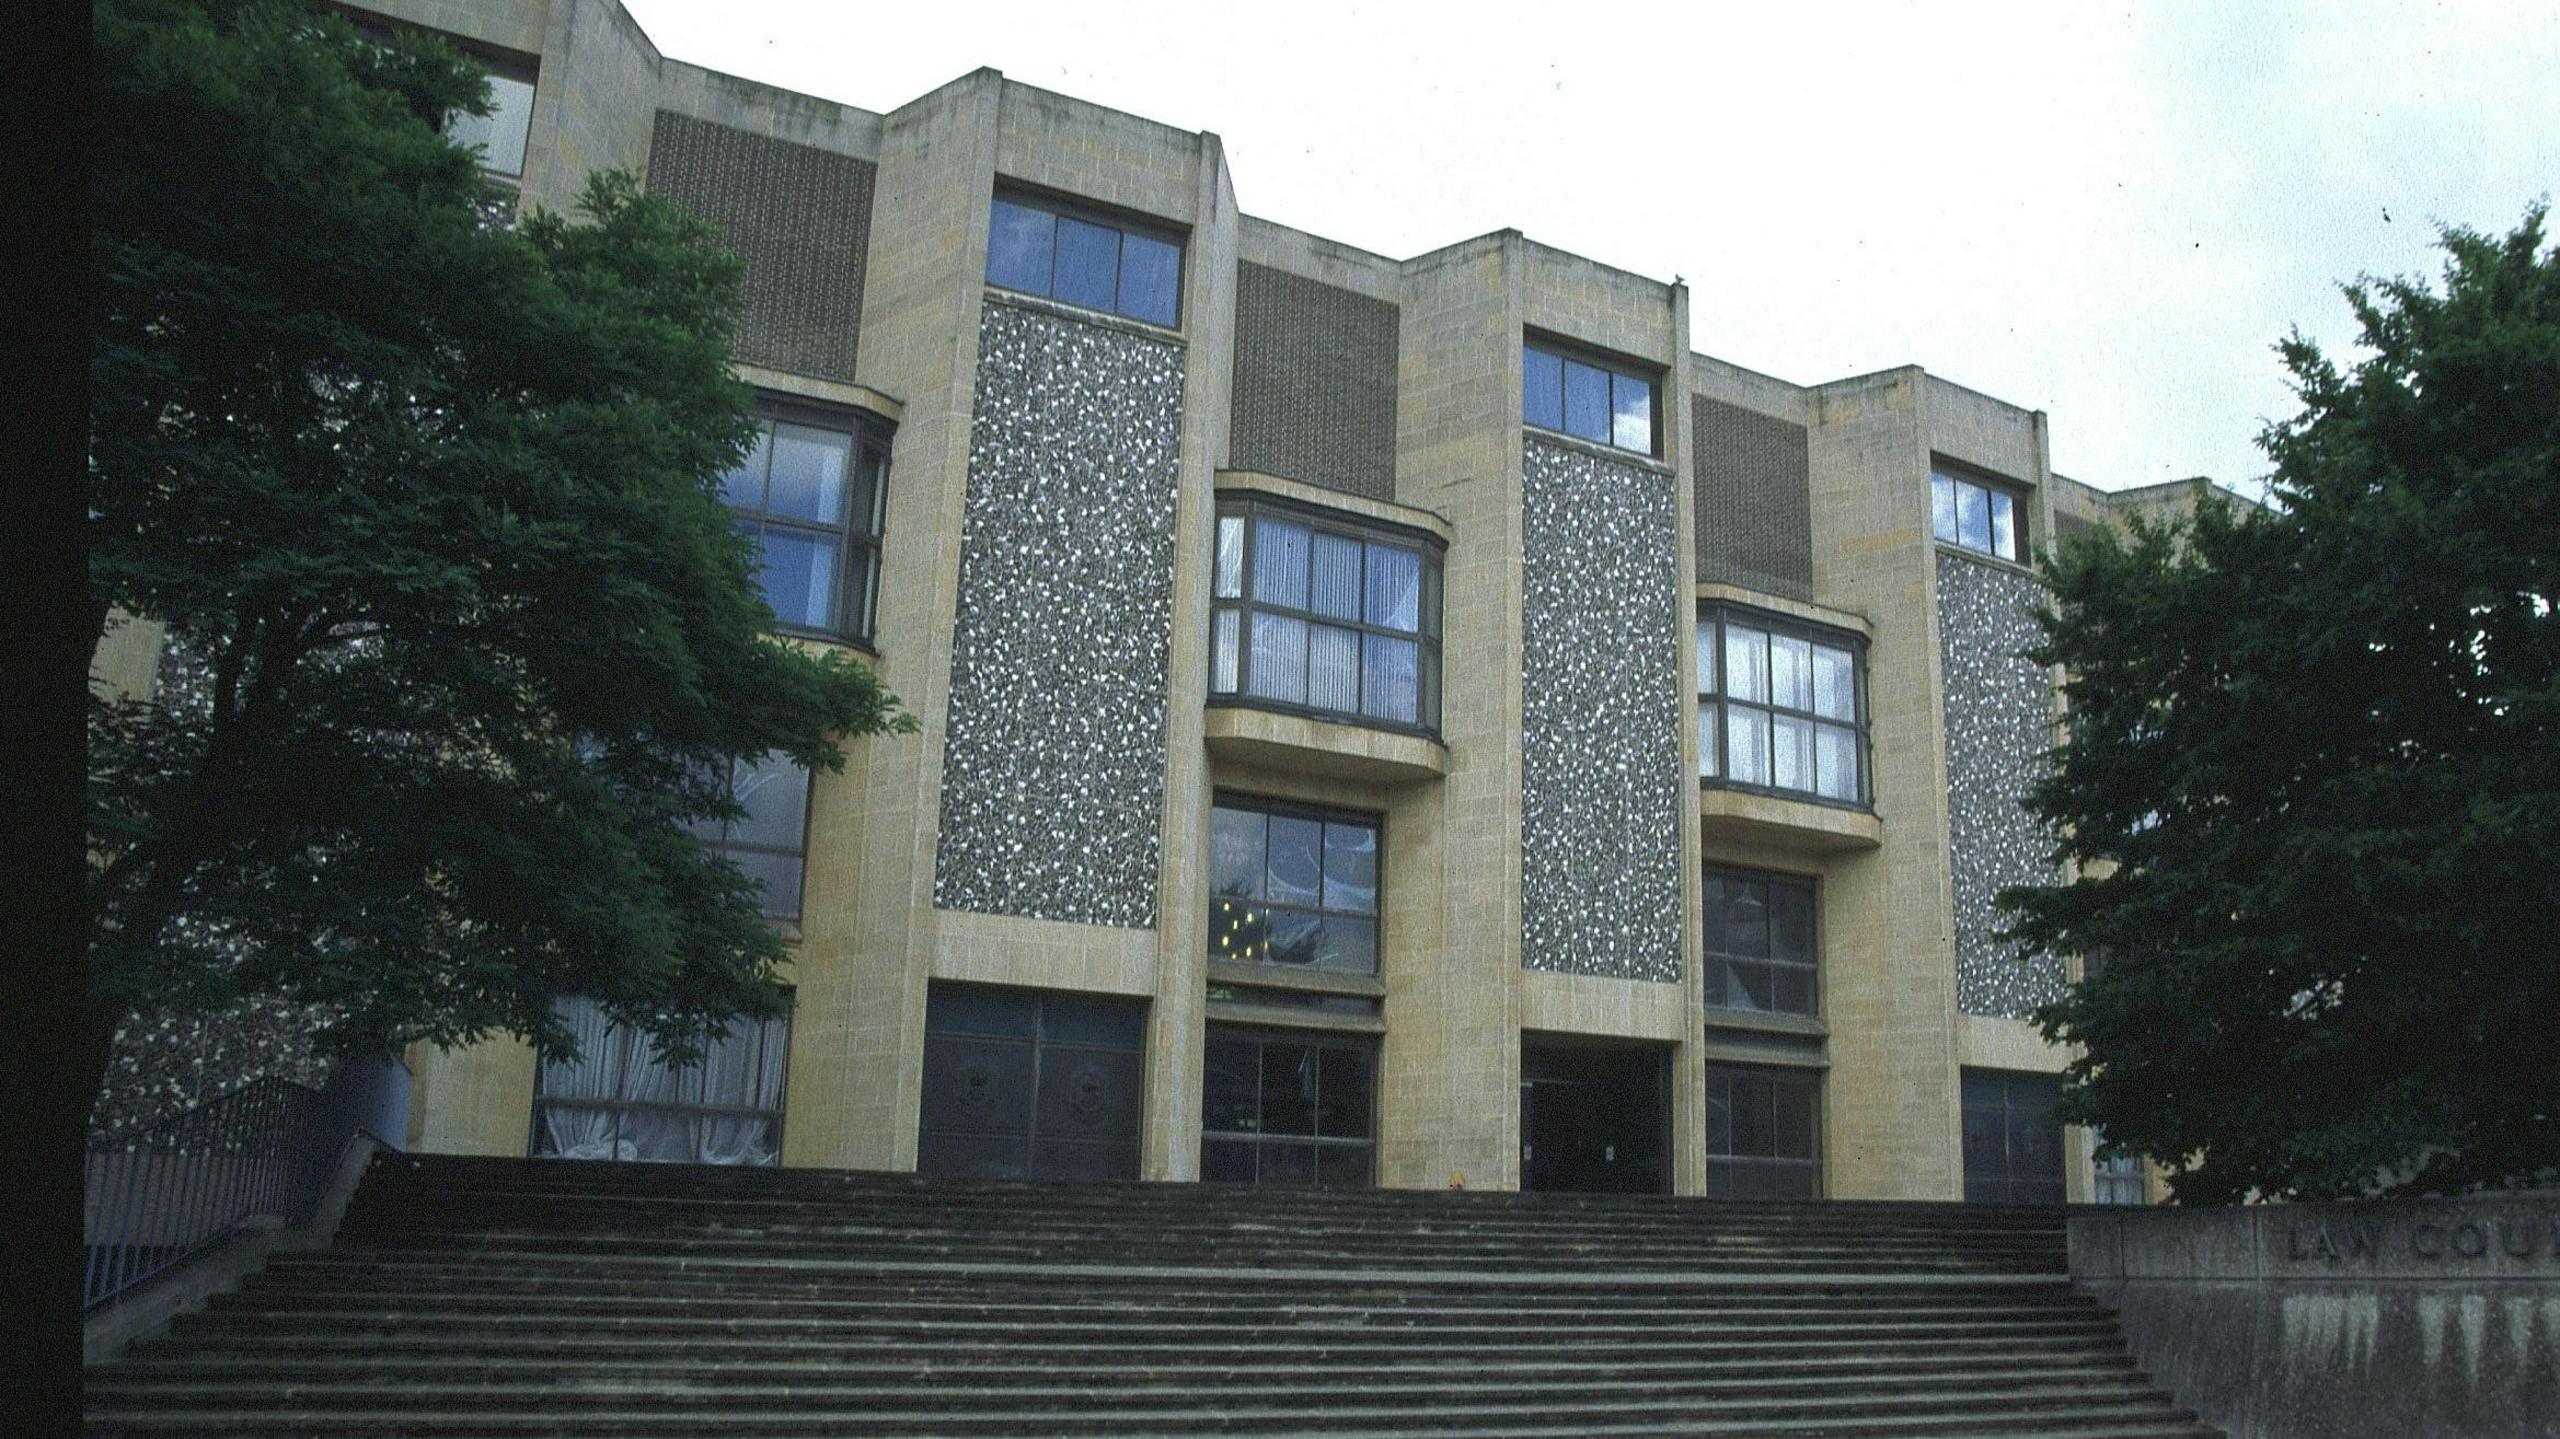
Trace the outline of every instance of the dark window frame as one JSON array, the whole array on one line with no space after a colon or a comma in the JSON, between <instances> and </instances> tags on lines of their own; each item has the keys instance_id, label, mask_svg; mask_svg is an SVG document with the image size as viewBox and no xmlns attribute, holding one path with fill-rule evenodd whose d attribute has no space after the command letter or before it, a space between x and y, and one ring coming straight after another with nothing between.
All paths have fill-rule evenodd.
<instances>
[{"instance_id":1,"label":"dark window frame","mask_svg":"<svg viewBox=\"0 0 2560 1439\"><path fill-rule=\"evenodd\" d=\"M797 848L731 840L728 835L736 820L704 821L703 825L718 823L719 835L706 835L699 824L695 829L696 838L703 846L720 855L749 854L790 858L798 865L801 878L794 891L798 901L788 910L761 909L763 918L797 924L805 909L806 875L809 839L814 822L814 771L796 764L788 767L797 771L803 788L801 826ZM781 754L778 750L757 761L731 760L728 781L733 797L741 764L760 768L765 760Z\"/></svg>"},{"instance_id":2,"label":"dark window frame","mask_svg":"<svg viewBox=\"0 0 2560 1439\"><path fill-rule=\"evenodd\" d=\"M1001 179L989 197L990 226L995 203L1003 203L1088 225L1169 245L1175 252L1172 317L1169 323L1121 309L1120 290L1124 277L1115 267L1113 304L1109 307L1092 306L1056 296L1056 241L1053 223L1050 256L1050 279L1047 288L1036 290L1001 283L981 269L986 288L1008 294L1023 295L1079 310L1108 315L1156 330L1181 332L1186 318L1184 288L1192 258L1188 251L1189 230L1158 218L1115 209L1085 199ZM995 263L991 237L987 265Z\"/></svg>"},{"instance_id":3,"label":"dark window frame","mask_svg":"<svg viewBox=\"0 0 2560 1439\"><path fill-rule=\"evenodd\" d=\"M759 1075L769 1064L780 1071L773 1108L648 1100L593 1100L547 1094L545 1087L551 1064L538 1061L525 1152L528 1158L553 1158L541 1152L546 1107L613 1112L615 1145L618 1150L623 1113L629 1111L684 1115L696 1121L708 1118L770 1118L774 1160L769 1167L781 1167L790 1097L788 1075L796 1009L796 990L781 1015L754 1021L761 1026L779 1026L779 1047L760 1041L758 1053ZM617 1159L603 1162L683 1162L679 1161L624 1161ZM699 1131L697 1127L694 1149L700 1151ZM687 1069L700 1070L701 1060Z\"/></svg>"},{"instance_id":4,"label":"dark window frame","mask_svg":"<svg viewBox=\"0 0 2560 1439\"><path fill-rule=\"evenodd\" d=\"M1271 970L1292 975L1321 976L1335 974L1374 977L1382 973L1385 948L1385 900L1388 892L1387 833L1385 815L1222 789L1213 791L1211 811L1211 851L1203 868L1210 873L1209 911L1210 927L1208 960L1213 963ZM1214 828L1216 812L1221 809L1328 824L1367 828L1374 839L1373 906L1368 912L1327 907L1322 902L1322 841L1319 837L1319 900L1312 906L1289 901L1271 901L1267 896L1269 859L1267 823L1265 831L1265 896L1251 901L1263 911L1266 936L1272 911L1315 916L1320 921L1334 917L1367 921L1371 928L1372 966L1367 972L1221 954L1216 950L1219 896L1215 888Z\"/></svg>"},{"instance_id":5,"label":"dark window frame","mask_svg":"<svg viewBox=\"0 0 2560 1439\"><path fill-rule=\"evenodd\" d=\"M1735 790L1864 813L1874 812L1872 724L1867 639L1855 631L1804 621L1746 605L1716 601L1698 605L1697 626L1715 625L1714 677L1699 674L1697 702L1702 717L1712 713L1713 722L1700 737L1700 787ZM1846 722L1813 709L1777 704L1772 683L1770 699L1760 700L1732 698L1726 655L1728 631L1737 620L1750 629L1850 652L1854 719ZM1771 783L1732 779L1728 710L1737 706L1772 716ZM1816 789L1796 789L1775 784L1774 734L1776 717L1808 721L1814 741L1807 763L1815 767ZM1858 772L1857 795L1848 800L1819 793L1819 735L1824 726L1853 729Z\"/></svg>"},{"instance_id":6,"label":"dark window frame","mask_svg":"<svg viewBox=\"0 0 2560 1439\"><path fill-rule=\"evenodd\" d=\"M2023 565L2030 549L2028 490L2024 487L1942 459L1933 459L1931 466L1931 534L1936 541L1969 553ZM1988 532L1985 544L1977 545L1962 537L1962 492L1967 488L1984 492ZM2011 515L2010 545L2005 551L2000 547L1997 526L1998 502L2005 499ZM1949 488L1950 505L1943 523L1937 501L1942 483Z\"/></svg>"},{"instance_id":7,"label":"dark window frame","mask_svg":"<svg viewBox=\"0 0 2560 1439\"><path fill-rule=\"evenodd\" d=\"M1821 978L1822 928L1820 883L1814 876L1712 863L1704 867L1706 876L1727 884L1739 882L1800 891L1806 897L1808 912L1808 956L1801 961L1776 956L1775 923L1771 921L1771 954L1766 956L1737 955L1716 947L1716 926L1705 925L1703 961L1706 965L1754 965L1772 971L1769 987L1773 1002L1765 1008L1718 1002L1709 996L1707 1006L1721 1013L1764 1014L1792 1014L1821 1018L1824 989ZM1775 971L1779 969L1801 970L1805 977L1809 1004L1800 1010L1776 1003ZM1707 990L1716 973L1712 967L1702 978L1702 989Z\"/></svg>"},{"instance_id":8,"label":"dark window frame","mask_svg":"<svg viewBox=\"0 0 2560 1439\"><path fill-rule=\"evenodd\" d=\"M1733 1199L1737 1179L1746 1172L1810 1174L1812 1191L1801 1199L1819 1200L1825 1197L1828 1176L1824 1159L1826 1127L1824 1110L1825 1074L1822 1070L1787 1066L1710 1061L1706 1068L1707 1102L1709 1107L1708 1146L1706 1157L1708 1198ZM1772 1114L1769 1125L1773 1153L1747 1154L1734 1152L1735 1135L1741 1127L1732 1118L1735 1100L1729 1088L1726 1095L1727 1116L1724 1153L1715 1151L1712 1116L1717 1080L1744 1077L1771 1082ZM1777 1153L1779 1138L1775 1115L1778 1086L1796 1086L1810 1091L1810 1153L1800 1156Z\"/></svg>"},{"instance_id":9,"label":"dark window frame","mask_svg":"<svg viewBox=\"0 0 2560 1439\"><path fill-rule=\"evenodd\" d=\"M786 635L848 644L876 654L877 608L885 550L885 519L891 481L894 426L884 418L859 409L826 407L793 397L760 394L755 410L764 441L752 454L763 453L768 487L776 426L786 424L847 436L850 441L846 484L858 493L863 466L876 460L877 474L869 517L855 514L848 494L846 520L839 526L769 511L763 498L754 509L724 501L742 535L754 526L760 554L763 529L821 538L835 545L834 610L824 625L809 625L777 616L776 630ZM861 559L859 587L851 582Z\"/></svg>"},{"instance_id":10,"label":"dark window frame","mask_svg":"<svg viewBox=\"0 0 2560 1439\"><path fill-rule=\"evenodd\" d=\"M1442 608L1445 603L1445 544L1427 532L1385 522L1367 520L1276 497L1253 495L1222 498L1214 509L1210 557L1210 623L1208 704L1267 710L1439 740L1444 701ZM1370 637L1416 645L1416 719L1411 723L1367 713L1365 708L1344 710L1252 694L1252 618L1258 613L1301 622L1311 637L1316 627L1354 631L1359 637L1357 675L1364 706L1367 692L1367 650ZM1258 599L1254 594L1260 517L1266 515L1303 525L1315 532L1358 541L1363 546L1361 568L1362 598L1357 619L1345 620L1304 606L1294 607ZM1408 631L1371 623L1366 617L1367 549L1371 544L1420 551L1416 629ZM1236 595L1218 595L1218 533L1229 518L1241 521L1242 533ZM1221 614L1235 614L1235 687L1220 689L1218 632Z\"/></svg>"},{"instance_id":11,"label":"dark window frame","mask_svg":"<svg viewBox=\"0 0 2560 1439\"><path fill-rule=\"evenodd\" d=\"M1537 331L1526 331L1522 339L1523 390L1520 414L1525 428L1654 459L1662 458L1666 420L1663 404L1663 375L1660 368ZM1578 365L1600 371L1609 378L1609 433L1604 436L1583 435L1564 428L1564 407L1571 388L1567 365ZM1616 388L1621 379L1645 386L1650 434L1642 450L1619 442L1615 436ZM1531 351L1559 361L1558 424L1552 425L1532 421L1527 389Z\"/></svg>"},{"instance_id":12,"label":"dark window frame","mask_svg":"<svg viewBox=\"0 0 2560 1439\"><path fill-rule=\"evenodd\" d=\"M1266 1184L1260 1173L1264 1152L1269 1146L1294 1145L1361 1151L1367 1159L1367 1174L1357 1188L1377 1188L1376 1162L1381 1108L1382 1046L1374 1036L1291 1028L1260 1027L1211 1019L1204 1027L1203 1110L1200 1157L1202 1182L1259 1188ZM1367 1063L1369 1088L1365 1136L1298 1135L1211 1129L1206 1115L1206 1044L1220 1038L1251 1043L1256 1046L1256 1123L1265 1112L1260 1049L1271 1044L1295 1045L1312 1050L1328 1049L1360 1055ZM1208 1180L1207 1149L1212 1142L1247 1145L1253 1149L1257 1176L1246 1181ZM1320 1116L1322 1101L1315 1101ZM1331 1187L1318 1182L1313 1187Z\"/></svg>"}]
</instances>

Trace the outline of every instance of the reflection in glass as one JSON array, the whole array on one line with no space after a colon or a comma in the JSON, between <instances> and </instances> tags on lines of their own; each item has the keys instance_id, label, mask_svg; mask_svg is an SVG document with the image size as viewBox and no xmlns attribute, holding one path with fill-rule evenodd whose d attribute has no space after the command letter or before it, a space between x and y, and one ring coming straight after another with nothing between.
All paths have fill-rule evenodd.
<instances>
[{"instance_id":1,"label":"reflection in glass","mask_svg":"<svg viewBox=\"0 0 2560 1439\"><path fill-rule=\"evenodd\" d=\"M1050 293L1056 218L1048 213L1001 199L993 202L987 280L990 284L1040 295Z\"/></svg>"},{"instance_id":2,"label":"reflection in glass","mask_svg":"<svg viewBox=\"0 0 2560 1439\"><path fill-rule=\"evenodd\" d=\"M1606 442L1610 435L1610 375L1607 371L1569 359L1564 362L1564 432L1579 437Z\"/></svg>"},{"instance_id":3,"label":"reflection in glass","mask_svg":"<svg viewBox=\"0 0 2560 1439\"><path fill-rule=\"evenodd\" d=\"M1312 579L1308 606L1320 616L1356 622L1361 615L1360 602L1362 547L1360 540L1329 532L1318 532L1312 536Z\"/></svg>"},{"instance_id":4,"label":"reflection in glass","mask_svg":"<svg viewBox=\"0 0 2560 1439\"><path fill-rule=\"evenodd\" d=\"M1103 310L1114 310L1118 283L1120 232L1070 217L1060 217L1057 222L1055 269L1052 294L1065 303Z\"/></svg>"},{"instance_id":5,"label":"reflection in glass","mask_svg":"<svg viewBox=\"0 0 2560 1439\"><path fill-rule=\"evenodd\" d=\"M1612 419L1611 442L1618 447L1648 453L1653 449L1652 384L1634 376L1618 373L1612 375Z\"/></svg>"},{"instance_id":6,"label":"reflection in glass","mask_svg":"<svg viewBox=\"0 0 2560 1439\"><path fill-rule=\"evenodd\" d=\"M1180 248L1174 244L1132 232L1122 234L1118 302L1119 313L1170 329L1177 325L1179 305Z\"/></svg>"},{"instance_id":7,"label":"reflection in glass","mask_svg":"<svg viewBox=\"0 0 2560 1439\"><path fill-rule=\"evenodd\" d=\"M1359 707L1361 678L1360 667L1361 636L1355 631L1323 625L1310 626L1307 667L1306 703L1314 708L1338 711L1356 711Z\"/></svg>"},{"instance_id":8,"label":"reflection in glass","mask_svg":"<svg viewBox=\"0 0 2560 1439\"><path fill-rule=\"evenodd\" d=\"M1528 424L1554 430L1563 429L1563 363L1559 356L1534 348L1529 348L1524 351L1523 416Z\"/></svg>"}]
</instances>

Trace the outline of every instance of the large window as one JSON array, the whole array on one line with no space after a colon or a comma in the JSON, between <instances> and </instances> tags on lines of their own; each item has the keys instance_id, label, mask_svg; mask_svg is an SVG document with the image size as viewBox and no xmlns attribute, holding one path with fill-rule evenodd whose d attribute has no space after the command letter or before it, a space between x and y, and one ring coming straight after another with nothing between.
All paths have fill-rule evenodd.
<instances>
[{"instance_id":1,"label":"large window","mask_svg":"<svg viewBox=\"0 0 2560 1439\"><path fill-rule=\"evenodd\" d=\"M1178 325L1182 250L1170 234L1095 215L1073 213L1053 204L1015 196L994 199L986 280L991 285L1172 328Z\"/></svg>"},{"instance_id":2,"label":"large window","mask_svg":"<svg viewBox=\"0 0 2560 1439\"><path fill-rule=\"evenodd\" d=\"M1705 875L1705 1002L1715 1008L1814 1015L1818 1005L1814 892L1813 881L1800 877L1712 867Z\"/></svg>"},{"instance_id":3,"label":"large window","mask_svg":"<svg viewBox=\"0 0 2560 1439\"><path fill-rule=\"evenodd\" d=\"M1363 723L1436 733L1440 719L1441 558L1438 546L1400 532L1331 519L1263 501L1229 501L1218 510L1213 593L1210 691L1214 697L1350 719Z\"/></svg>"},{"instance_id":4,"label":"large window","mask_svg":"<svg viewBox=\"0 0 2560 1439\"><path fill-rule=\"evenodd\" d=\"M1529 425L1648 455L1659 453L1655 380L1648 375L1593 357L1581 357L1533 342L1524 345L1523 420Z\"/></svg>"},{"instance_id":5,"label":"large window","mask_svg":"<svg viewBox=\"0 0 2560 1439\"><path fill-rule=\"evenodd\" d=\"M2013 561L2020 559L2023 547L2020 521L2023 504L2012 491L2000 485L1938 469L1931 476L1933 533L1937 539Z\"/></svg>"},{"instance_id":6,"label":"large window","mask_svg":"<svg viewBox=\"0 0 2560 1439\"><path fill-rule=\"evenodd\" d=\"M1367 1040L1293 1035L1270 1035L1212 1025L1206 1037L1201 1178L1206 1181L1347 1188L1369 1187L1374 1171L1375 1045Z\"/></svg>"},{"instance_id":7,"label":"large window","mask_svg":"<svg viewBox=\"0 0 2560 1439\"><path fill-rule=\"evenodd\" d=\"M778 1160L788 1037L787 1019L735 1020L707 1044L700 1062L680 1068L668 1066L648 1036L613 1024L591 998L575 997L559 1001L556 1010L579 1042L576 1059L543 1062L538 1073L532 1153L537 1157L772 1166Z\"/></svg>"},{"instance_id":8,"label":"large window","mask_svg":"<svg viewBox=\"0 0 2560 1439\"><path fill-rule=\"evenodd\" d=\"M747 458L724 477L724 497L736 513L738 530L755 542L763 593L784 630L869 641L873 633L888 458L887 438L866 427L820 425L806 418L766 418Z\"/></svg>"},{"instance_id":9,"label":"large window","mask_svg":"<svg viewBox=\"0 0 2560 1439\"><path fill-rule=\"evenodd\" d=\"M1813 1199L1822 1196L1820 1133L1821 1081L1818 1073L1777 1068L1714 1066L1707 1071L1707 1195L1715 1199Z\"/></svg>"},{"instance_id":10,"label":"large window","mask_svg":"<svg viewBox=\"0 0 2560 1439\"><path fill-rule=\"evenodd\" d=\"M2138 1206L2147 1203L2147 1191L2145 1166L2142 1156L2127 1152L2093 1159L2092 1202L2104 1205ZM2103 1135L2093 1130L2090 1135L2093 1148L2103 1144Z\"/></svg>"},{"instance_id":11,"label":"large window","mask_svg":"<svg viewBox=\"0 0 2560 1439\"><path fill-rule=\"evenodd\" d=\"M809 772L777 752L755 762L738 762L731 771L732 793L747 812L735 820L700 822L694 832L703 842L723 854L762 889L762 908L767 917L796 920L801 911L810 786Z\"/></svg>"},{"instance_id":12,"label":"large window","mask_svg":"<svg viewBox=\"0 0 2560 1439\"><path fill-rule=\"evenodd\" d=\"M448 115L442 130L455 144L479 149L482 168L491 174L513 179L521 176L536 90L533 67L496 61L487 81L494 110L484 117L457 110Z\"/></svg>"},{"instance_id":13,"label":"large window","mask_svg":"<svg viewBox=\"0 0 2560 1439\"><path fill-rule=\"evenodd\" d=\"M1375 818L1221 795L1212 808L1210 959L1217 962L1282 964L1360 974L1377 972L1381 829Z\"/></svg>"},{"instance_id":14,"label":"large window","mask_svg":"<svg viewBox=\"0 0 2560 1439\"><path fill-rule=\"evenodd\" d=\"M2062 1204L2065 1197L2061 1127L2056 1114L2059 1082L2050 1076L1965 1068L1961 1071L1962 1143L1964 1197L1969 1203Z\"/></svg>"},{"instance_id":15,"label":"large window","mask_svg":"<svg viewBox=\"0 0 2560 1439\"><path fill-rule=\"evenodd\" d=\"M1703 609L1695 631L1700 692L1698 740L1702 778L1730 785L1795 794L1841 804L1866 806L1867 705L1864 693L1862 641L1846 633L1799 624L1755 611L1716 606Z\"/></svg>"}]
</instances>

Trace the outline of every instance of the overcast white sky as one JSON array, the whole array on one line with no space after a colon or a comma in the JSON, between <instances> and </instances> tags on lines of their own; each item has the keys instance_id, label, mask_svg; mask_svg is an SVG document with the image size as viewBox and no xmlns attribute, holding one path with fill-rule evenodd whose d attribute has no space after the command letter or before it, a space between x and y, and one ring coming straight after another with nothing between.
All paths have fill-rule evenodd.
<instances>
[{"instance_id":1,"label":"overcast white sky","mask_svg":"<svg viewBox=\"0 0 2560 1439\"><path fill-rule=\"evenodd\" d=\"M1791 381L1810 384L1907 363L2050 415L2055 468L2108 489L2203 473L2242 486L2265 470L2253 436L2295 406L2270 346L2296 324L2338 354L2353 335L2336 283L2359 274L2436 274L2436 221L2501 233L2560 182L2560 3L2206 3L1526 5L1110 3L856 5L795 0L624 0L670 57L884 112L983 64L1025 82L1223 138L1246 211L1400 259L1503 227L1619 267L1691 285L1696 349Z\"/></svg>"}]
</instances>

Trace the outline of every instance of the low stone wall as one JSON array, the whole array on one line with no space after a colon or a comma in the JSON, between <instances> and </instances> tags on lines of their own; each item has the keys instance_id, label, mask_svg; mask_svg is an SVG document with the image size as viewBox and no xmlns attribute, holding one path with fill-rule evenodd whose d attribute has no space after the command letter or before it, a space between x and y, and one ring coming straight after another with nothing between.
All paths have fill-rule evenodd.
<instances>
[{"instance_id":1,"label":"low stone wall","mask_svg":"<svg viewBox=\"0 0 2560 1439\"><path fill-rule=\"evenodd\" d=\"M2234 1439L2341 1439L2560 1435L2560 1190L2491 1198L2076 1214L2069 1222L2070 1263L2076 1285L2117 1311L2133 1351L2152 1377Z\"/></svg>"}]
</instances>

